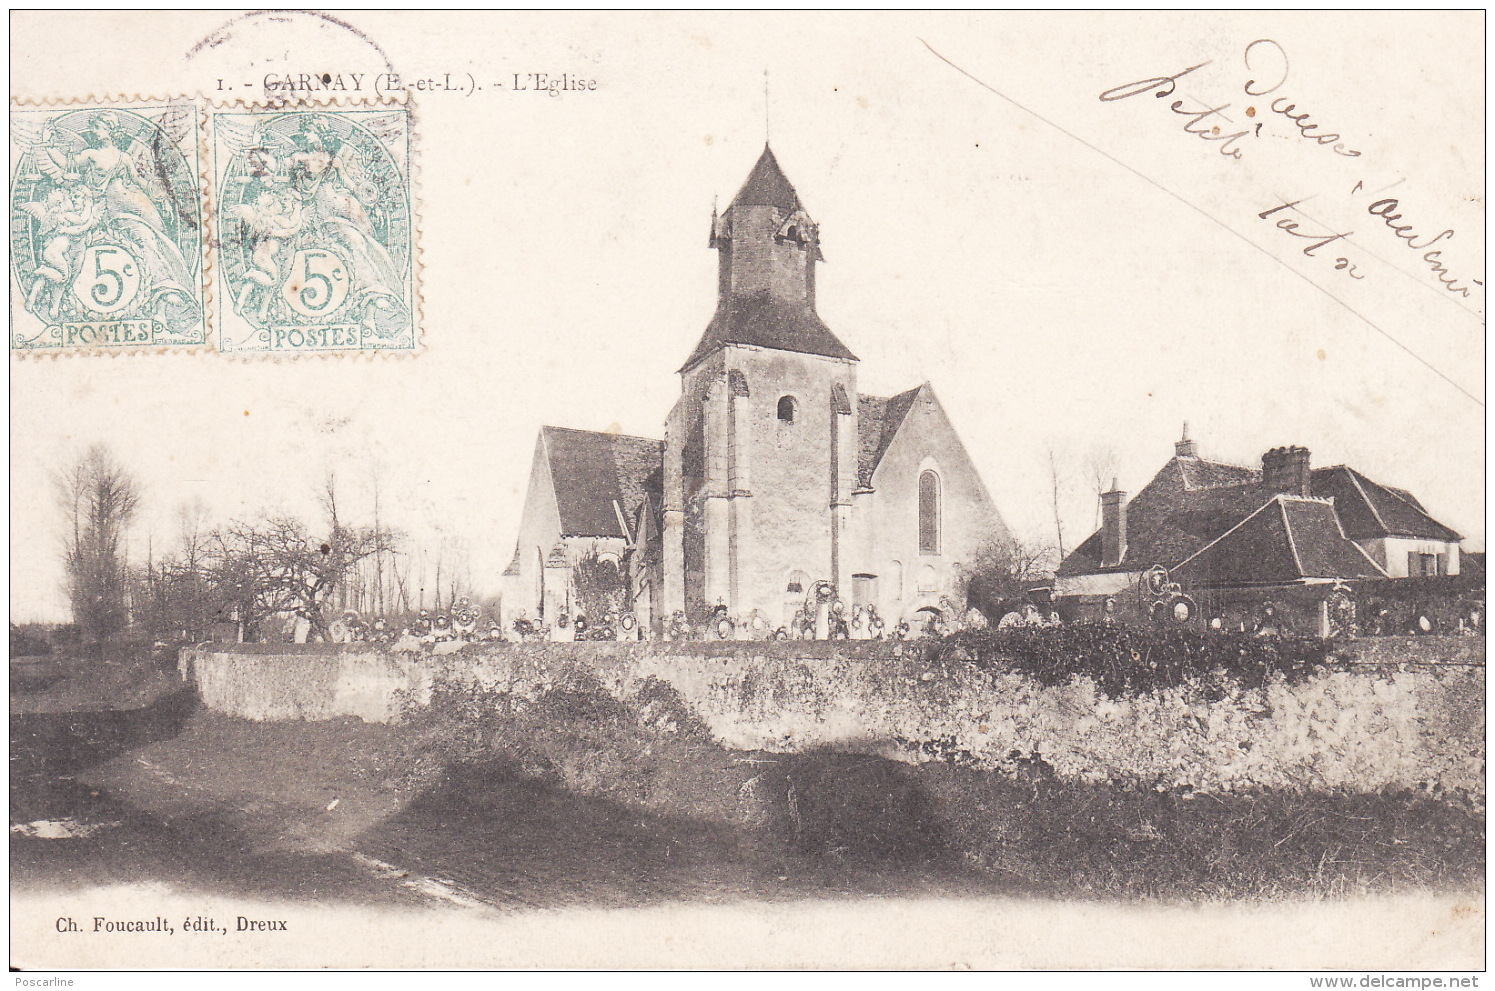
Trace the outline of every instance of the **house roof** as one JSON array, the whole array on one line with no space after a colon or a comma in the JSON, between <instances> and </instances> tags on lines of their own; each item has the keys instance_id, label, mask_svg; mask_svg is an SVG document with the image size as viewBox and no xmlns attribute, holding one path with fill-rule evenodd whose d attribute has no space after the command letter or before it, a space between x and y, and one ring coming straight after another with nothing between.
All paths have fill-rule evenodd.
<instances>
[{"instance_id":1,"label":"house roof","mask_svg":"<svg viewBox=\"0 0 1495 991\"><path fill-rule=\"evenodd\" d=\"M1139 571L1155 564L1177 567L1263 508L1275 494L1262 488L1260 469L1209 461L1189 456L1176 456L1127 505L1127 549L1119 566L1101 568L1101 534L1097 531L1078 546L1060 565L1058 575ZM1301 563L1311 571L1332 565L1345 569L1344 575L1301 574L1297 577L1356 577L1364 566L1360 557L1341 553L1340 536L1353 541L1395 535L1450 541L1460 539L1455 532L1428 516L1410 493L1377 484L1353 469L1339 466L1312 471L1310 488L1334 519L1333 535L1322 527L1324 510L1288 510L1307 536L1298 549L1309 557ZM1230 546L1240 549L1243 538L1233 539ZM1255 565L1266 570L1265 559Z\"/></svg>"},{"instance_id":2,"label":"house roof","mask_svg":"<svg viewBox=\"0 0 1495 991\"><path fill-rule=\"evenodd\" d=\"M1261 478L1261 471L1255 468L1205 460L1194 457L1181 457L1175 459L1185 482L1192 490L1253 483L1259 482Z\"/></svg>"},{"instance_id":3,"label":"house roof","mask_svg":"<svg viewBox=\"0 0 1495 991\"><path fill-rule=\"evenodd\" d=\"M1396 536L1443 541L1458 541L1461 535L1432 518L1410 492L1376 483L1351 467L1341 465L1315 470L1310 474L1313 495L1333 498L1346 533L1353 539L1371 539L1388 536Z\"/></svg>"},{"instance_id":4,"label":"house roof","mask_svg":"<svg viewBox=\"0 0 1495 991\"><path fill-rule=\"evenodd\" d=\"M921 386L888 398L863 395L858 397L859 481L863 485L870 485L871 479L883 456L913 405Z\"/></svg>"},{"instance_id":5,"label":"house roof","mask_svg":"<svg viewBox=\"0 0 1495 991\"><path fill-rule=\"evenodd\" d=\"M1127 505L1127 547L1122 563L1114 568L1101 568L1101 532L1094 533L1065 558L1057 572L1061 575L1114 571L1132 572L1160 563L1171 568L1229 530L1262 504L1265 498L1254 479L1260 474L1248 468L1186 457L1174 457ZM1244 478L1249 480L1244 484L1228 484Z\"/></svg>"},{"instance_id":6,"label":"house roof","mask_svg":"<svg viewBox=\"0 0 1495 991\"><path fill-rule=\"evenodd\" d=\"M1225 533L1171 570L1173 578L1185 584L1211 586L1291 583L1309 579L1386 578L1386 573L1343 533L1331 501L1278 494L1266 502Z\"/></svg>"},{"instance_id":7,"label":"house roof","mask_svg":"<svg viewBox=\"0 0 1495 991\"><path fill-rule=\"evenodd\" d=\"M732 206L766 205L775 207L789 214L803 208L796 191L781 169L770 147L765 142L765 148L742 186L732 201Z\"/></svg>"},{"instance_id":8,"label":"house roof","mask_svg":"<svg viewBox=\"0 0 1495 991\"><path fill-rule=\"evenodd\" d=\"M748 294L724 294L706 330L680 370L684 371L709 354L728 344L745 345L817 355L853 361L859 360L829 329L810 305L780 298L766 291Z\"/></svg>"},{"instance_id":9,"label":"house roof","mask_svg":"<svg viewBox=\"0 0 1495 991\"><path fill-rule=\"evenodd\" d=\"M661 486L663 441L619 434L546 426L542 428L563 536L621 537L632 540L622 521L636 518L637 510L651 492Z\"/></svg>"}]
</instances>

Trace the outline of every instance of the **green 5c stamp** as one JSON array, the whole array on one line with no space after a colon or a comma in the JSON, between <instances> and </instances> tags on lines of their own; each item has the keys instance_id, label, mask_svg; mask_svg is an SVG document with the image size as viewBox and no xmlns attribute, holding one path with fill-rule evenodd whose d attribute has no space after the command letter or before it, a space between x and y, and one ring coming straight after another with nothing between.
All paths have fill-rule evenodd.
<instances>
[{"instance_id":1,"label":"green 5c stamp","mask_svg":"<svg viewBox=\"0 0 1495 991\"><path fill-rule=\"evenodd\" d=\"M210 110L217 240L215 302L219 347L224 353L415 351L417 344L414 223L410 185L410 136L407 110L383 105L375 108L320 107Z\"/></svg>"},{"instance_id":2,"label":"green 5c stamp","mask_svg":"<svg viewBox=\"0 0 1495 991\"><path fill-rule=\"evenodd\" d=\"M207 343L202 273L203 257L197 109L189 103L10 108L11 298L10 347L11 351L79 351L197 346Z\"/></svg>"}]
</instances>

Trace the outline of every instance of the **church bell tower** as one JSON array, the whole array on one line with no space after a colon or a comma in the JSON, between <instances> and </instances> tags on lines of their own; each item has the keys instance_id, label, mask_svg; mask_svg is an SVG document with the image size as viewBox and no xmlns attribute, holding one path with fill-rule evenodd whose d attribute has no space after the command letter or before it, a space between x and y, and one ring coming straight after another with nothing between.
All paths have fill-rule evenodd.
<instances>
[{"instance_id":1,"label":"church bell tower","mask_svg":"<svg viewBox=\"0 0 1495 991\"><path fill-rule=\"evenodd\" d=\"M755 611L774 628L787 623L792 598L807 593L816 581L828 581L848 594L850 509L857 468L855 357L816 313L816 265L823 261L818 228L767 145L726 211L713 212L709 243L719 254L716 310L707 328L681 369L682 395L666 422L663 521L664 611L682 610L695 621L720 604L742 623Z\"/></svg>"},{"instance_id":2,"label":"church bell tower","mask_svg":"<svg viewBox=\"0 0 1495 991\"><path fill-rule=\"evenodd\" d=\"M814 312L815 264L823 260L819 247L819 229L802 206L795 191L782 172L770 148L766 148L725 214L713 214L709 246L719 251L719 296L772 294L789 303L801 304Z\"/></svg>"}]
</instances>

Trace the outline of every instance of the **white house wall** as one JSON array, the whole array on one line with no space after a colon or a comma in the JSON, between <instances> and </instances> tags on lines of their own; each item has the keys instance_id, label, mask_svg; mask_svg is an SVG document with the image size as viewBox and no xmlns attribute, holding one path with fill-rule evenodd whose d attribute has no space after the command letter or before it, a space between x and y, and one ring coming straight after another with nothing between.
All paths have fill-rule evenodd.
<instances>
[{"instance_id":1,"label":"white house wall","mask_svg":"<svg viewBox=\"0 0 1495 991\"><path fill-rule=\"evenodd\" d=\"M1060 576L1055 579L1054 594L1056 598L1074 596L1108 596L1117 594L1134 585L1140 577L1141 572L1115 572L1109 573Z\"/></svg>"},{"instance_id":2,"label":"white house wall","mask_svg":"<svg viewBox=\"0 0 1495 991\"><path fill-rule=\"evenodd\" d=\"M1447 575L1459 575L1460 553L1460 543L1402 537L1386 537L1373 540L1357 541L1367 554L1385 569L1392 578L1408 578L1408 557L1409 553L1444 555Z\"/></svg>"}]
</instances>

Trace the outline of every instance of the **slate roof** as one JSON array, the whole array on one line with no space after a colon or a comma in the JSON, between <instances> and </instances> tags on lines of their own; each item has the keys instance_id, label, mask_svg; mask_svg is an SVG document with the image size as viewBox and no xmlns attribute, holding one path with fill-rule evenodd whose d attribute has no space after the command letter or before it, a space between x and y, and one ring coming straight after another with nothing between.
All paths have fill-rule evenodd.
<instances>
[{"instance_id":1,"label":"slate roof","mask_svg":"<svg viewBox=\"0 0 1495 991\"><path fill-rule=\"evenodd\" d=\"M1200 489L1260 482L1262 472L1256 468L1205 460L1191 457L1175 458L1185 481L1190 488Z\"/></svg>"},{"instance_id":2,"label":"slate roof","mask_svg":"<svg viewBox=\"0 0 1495 991\"><path fill-rule=\"evenodd\" d=\"M1260 473L1252 469L1194 458L1174 457L1127 505L1127 548L1123 562L1117 567L1101 569L1101 535L1099 530L1080 544L1059 566L1058 575L1085 574L1106 571L1132 572L1160 563L1171 568L1222 535L1257 508L1266 500L1256 481Z\"/></svg>"},{"instance_id":3,"label":"slate roof","mask_svg":"<svg viewBox=\"0 0 1495 991\"><path fill-rule=\"evenodd\" d=\"M888 398L863 395L858 397L859 483L865 486L870 485L872 476L906 416L911 409L921 387L917 387Z\"/></svg>"},{"instance_id":4,"label":"slate roof","mask_svg":"<svg viewBox=\"0 0 1495 991\"><path fill-rule=\"evenodd\" d=\"M1346 533L1353 539L1371 539L1388 536L1397 536L1453 542L1462 538L1455 531L1433 519L1410 492L1376 483L1351 467L1340 465L1311 472L1312 491L1315 496L1332 497Z\"/></svg>"},{"instance_id":5,"label":"slate roof","mask_svg":"<svg viewBox=\"0 0 1495 991\"><path fill-rule=\"evenodd\" d=\"M733 206L767 205L776 207L787 214L803 208L796 191L781 169L770 147L765 142L765 148L742 186L732 201Z\"/></svg>"},{"instance_id":6,"label":"slate roof","mask_svg":"<svg viewBox=\"0 0 1495 991\"><path fill-rule=\"evenodd\" d=\"M1385 577L1352 542L1392 535L1456 542L1460 535L1430 517L1411 493L1376 483L1354 469L1342 465L1312 470L1310 478L1313 500L1284 503L1281 526L1255 517L1277 500L1261 487L1261 470L1180 455L1170 460L1127 505L1127 550L1120 566L1101 568L1101 533L1092 534L1061 563L1058 575L1139 571L1157 563L1175 569L1219 539L1204 563L1190 566L1192 576L1207 570L1214 581L1269 581L1271 575L1292 576L1281 580L1321 577ZM1294 549L1291 566L1272 540L1287 541L1289 532ZM1228 568L1217 557L1226 551L1242 557ZM1225 535L1250 519L1251 527L1225 541Z\"/></svg>"},{"instance_id":7,"label":"slate roof","mask_svg":"<svg viewBox=\"0 0 1495 991\"><path fill-rule=\"evenodd\" d=\"M1343 533L1330 501L1277 494L1217 539L1172 569L1172 577L1183 584L1208 586L1289 584L1306 579L1386 578L1386 573Z\"/></svg>"},{"instance_id":8,"label":"slate roof","mask_svg":"<svg viewBox=\"0 0 1495 991\"><path fill-rule=\"evenodd\" d=\"M632 520L651 491L658 492L662 485L663 441L626 435L547 426L542 428L559 513L561 536L620 537L632 539L619 519L620 509L625 519Z\"/></svg>"},{"instance_id":9,"label":"slate roof","mask_svg":"<svg viewBox=\"0 0 1495 991\"><path fill-rule=\"evenodd\" d=\"M684 371L724 345L734 344L774 349L854 361L859 360L825 324L809 301L781 299L765 290L723 294L706 330L679 371ZM737 206L771 206L787 215L804 208L795 189L784 174L770 148L766 144L764 150L726 212ZM816 246L813 258L821 258Z\"/></svg>"},{"instance_id":10,"label":"slate roof","mask_svg":"<svg viewBox=\"0 0 1495 991\"><path fill-rule=\"evenodd\" d=\"M856 361L857 357L829 329L810 305L779 298L766 291L749 294L728 294L723 296L710 323L680 371L684 371L727 343L768 348Z\"/></svg>"}]
</instances>

